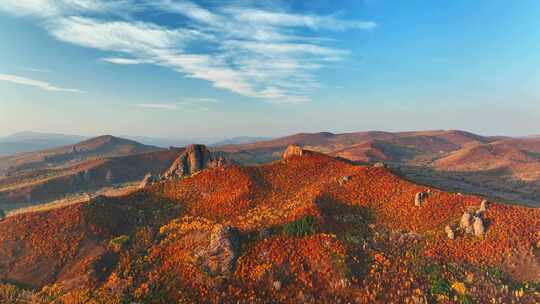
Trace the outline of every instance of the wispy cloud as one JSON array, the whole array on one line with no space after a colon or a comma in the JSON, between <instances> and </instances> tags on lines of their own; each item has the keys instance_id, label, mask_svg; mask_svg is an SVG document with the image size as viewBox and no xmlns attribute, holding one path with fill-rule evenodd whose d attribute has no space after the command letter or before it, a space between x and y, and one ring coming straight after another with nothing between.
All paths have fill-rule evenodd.
<instances>
[{"instance_id":1,"label":"wispy cloud","mask_svg":"<svg viewBox=\"0 0 540 304\"><path fill-rule=\"evenodd\" d=\"M153 109L170 110L175 110L198 111L209 111L212 104L216 104L220 102L218 99L210 98L205 98L200 97L196 98L186 98L180 101L175 102L159 103L142 103L134 105L139 108Z\"/></svg>"},{"instance_id":2,"label":"wispy cloud","mask_svg":"<svg viewBox=\"0 0 540 304\"><path fill-rule=\"evenodd\" d=\"M115 64L124 65L134 65L138 64L151 63L151 62L139 59L126 58L118 57L108 57L106 58L101 58L101 61L107 62Z\"/></svg>"},{"instance_id":3,"label":"wispy cloud","mask_svg":"<svg viewBox=\"0 0 540 304\"><path fill-rule=\"evenodd\" d=\"M21 68L21 70L30 71L30 72L45 73L50 73L51 71L47 69L35 68L29 68L25 67L27 68Z\"/></svg>"},{"instance_id":4,"label":"wispy cloud","mask_svg":"<svg viewBox=\"0 0 540 304\"><path fill-rule=\"evenodd\" d=\"M47 82L36 80L18 76L6 74L0 74L0 81L4 81L13 83L21 85L33 86L47 91L70 92L75 93L79 93L82 91L75 89L71 89L58 87L51 84Z\"/></svg>"},{"instance_id":5,"label":"wispy cloud","mask_svg":"<svg viewBox=\"0 0 540 304\"><path fill-rule=\"evenodd\" d=\"M276 103L297 103L309 101L309 95L321 85L315 76L317 70L349 56L350 50L337 48L335 43L326 35L330 31L361 30L373 30L377 25L374 21L346 20L340 14L322 15L292 13L282 9L262 9L247 5L232 4L212 5L210 9L202 7L193 2L176 0L118 0L114 1L94 0L4 0L0 5L0 9L18 14L39 16L44 19L43 24L50 34L58 40L77 45L109 52L110 56L100 59L111 64L152 64L169 68L191 78L209 81L214 87L227 90L241 95ZM159 24L137 20L138 13L127 17L119 16L117 11L155 13L175 14L182 17L181 26Z\"/></svg>"},{"instance_id":6,"label":"wispy cloud","mask_svg":"<svg viewBox=\"0 0 540 304\"><path fill-rule=\"evenodd\" d=\"M94 13L108 13L122 11L133 11L137 6L130 0L46 0L3 0L0 4L0 10L20 16L35 16L43 18L50 18L68 15Z\"/></svg>"},{"instance_id":7,"label":"wispy cloud","mask_svg":"<svg viewBox=\"0 0 540 304\"><path fill-rule=\"evenodd\" d=\"M153 109L157 109L174 110L178 109L178 107L176 104L160 103L142 103L140 104L136 104L135 106L139 108Z\"/></svg>"}]
</instances>

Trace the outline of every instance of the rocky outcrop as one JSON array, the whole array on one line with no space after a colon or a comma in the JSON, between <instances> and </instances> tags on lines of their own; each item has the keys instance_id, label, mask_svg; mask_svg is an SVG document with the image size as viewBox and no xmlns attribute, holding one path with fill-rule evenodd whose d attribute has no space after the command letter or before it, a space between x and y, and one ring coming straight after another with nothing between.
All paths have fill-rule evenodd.
<instances>
[{"instance_id":1,"label":"rocky outcrop","mask_svg":"<svg viewBox=\"0 0 540 304\"><path fill-rule=\"evenodd\" d=\"M488 203L488 201L486 200L482 200L481 205L480 203L480 207L478 211L482 213L486 211L487 211Z\"/></svg>"},{"instance_id":2,"label":"rocky outcrop","mask_svg":"<svg viewBox=\"0 0 540 304\"><path fill-rule=\"evenodd\" d=\"M448 225L444 227L446 228L444 229L446 234L447 234L448 239L454 240L455 236L453 229Z\"/></svg>"},{"instance_id":3,"label":"rocky outcrop","mask_svg":"<svg viewBox=\"0 0 540 304\"><path fill-rule=\"evenodd\" d=\"M460 228L465 230L469 228L471 226L472 216L469 212L464 212L464 213L461 218L460 223Z\"/></svg>"},{"instance_id":4,"label":"rocky outcrop","mask_svg":"<svg viewBox=\"0 0 540 304\"><path fill-rule=\"evenodd\" d=\"M474 217L473 227L474 235L477 237L481 237L484 235L485 231L485 229L483 221L480 217Z\"/></svg>"},{"instance_id":5,"label":"rocky outcrop","mask_svg":"<svg viewBox=\"0 0 540 304\"><path fill-rule=\"evenodd\" d=\"M415 206L420 207L425 201L428 195L428 193L424 192L418 192L415 196Z\"/></svg>"},{"instance_id":6,"label":"rocky outcrop","mask_svg":"<svg viewBox=\"0 0 540 304\"><path fill-rule=\"evenodd\" d=\"M301 156L304 154L304 150L298 145L289 145L285 151L282 156L283 159L287 159L293 156Z\"/></svg>"},{"instance_id":7,"label":"rocky outcrop","mask_svg":"<svg viewBox=\"0 0 540 304\"><path fill-rule=\"evenodd\" d=\"M140 184L139 185L139 189L145 188L146 187L154 183L159 179L152 174L151 173L147 173L144 177Z\"/></svg>"},{"instance_id":8,"label":"rocky outcrop","mask_svg":"<svg viewBox=\"0 0 540 304\"><path fill-rule=\"evenodd\" d=\"M171 222L160 229L163 239L161 245L169 249L163 249L167 252L179 252L178 256L171 257L171 259L180 258L176 261L181 264L186 263L196 266L212 277L217 277L230 275L235 272L236 263L240 253L240 233L238 229L233 227L217 223L202 217L192 217L188 216ZM190 256L188 261L182 256Z\"/></svg>"},{"instance_id":9,"label":"rocky outcrop","mask_svg":"<svg viewBox=\"0 0 540 304\"><path fill-rule=\"evenodd\" d=\"M163 178L168 179L186 177L198 172L204 169L209 168L221 167L229 163L224 157L214 155L203 145L198 145L194 144L187 147L183 153L178 157L167 171L163 174Z\"/></svg>"},{"instance_id":10,"label":"rocky outcrop","mask_svg":"<svg viewBox=\"0 0 540 304\"><path fill-rule=\"evenodd\" d=\"M373 167L378 168L387 168L386 164L385 164L382 162L376 162L373 166Z\"/></svg>"},{"instance_id":11,"label":"rocky outcrop","mask_svg":"<svg viewBox=\"0 0 540 304\"><path fill-rule=\"evenodd\" d=\"M202 261L202 266L210 273L214 275L224 275L232 273L235 267L236 261L238 257L239 245L239 239L237 230L233 228L221 225L216 225L212 230L210 236L210 242L208 246L201 248L196 252L195 257L201 261Z\"/></svg>"}]
</instances>

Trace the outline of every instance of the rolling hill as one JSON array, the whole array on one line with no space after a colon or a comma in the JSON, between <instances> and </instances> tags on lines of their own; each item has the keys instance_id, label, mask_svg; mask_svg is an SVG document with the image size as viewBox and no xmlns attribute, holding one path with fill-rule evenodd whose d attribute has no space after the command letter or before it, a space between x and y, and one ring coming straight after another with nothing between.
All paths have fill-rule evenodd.
<instances>
[{"instance_id":1,"label":"rolling hill","mask_svg":"<svg viewBox=\"0 0 540 304\"><path fill-rule=\"evenodd\" d=\"M42 212L34 212L7 217L0 222L0 292L0 297L8 295L16 299L53 300L57 303L120 303L124 302L161 303L355 303L480 303L494 298L496 303L537 303L540 299L538 252L540 248L540 209L481 202L483 197L448 192L407 181L386 168L360 165L316 152L294 148L284 158L268 164L252 166L231 165L206 169L189 177L160 181L131 194L114 198L98 197L88 202ZM462 228L464 212L476 213L474 235ZM482 230L476 226L480 218Z\"/></svg>"},{"instance_id":2,"label":"rolling hill","mask_svg":"<svg viewBox=\"0 0 540 304\"><path fill-rule=\"evenodd\" d=\"M75 144L49 149L39 151L20 154L0 158L0 176L5 175L11 175L26 171L70 165L83 161L97 158L123 156L136 154L160 150L160 148L144 145L137 142L108 135L105 135L86 140Z\"/></svg>"},{"instance_id":3,"label":"rolling hill","mask_svg":"<svg viewBox=\"0 0 540 304\"><path fill-rule=\"evenodd\" d=\"M0 138L0 157L3 156L12 155L21 153L41 150L61 146L73 144L88 139L83 136L52 133L47 133L24 131L25 132L20 132L4 137Z\"/></svg>"},{"instance_id":4,"label":"rolling hill","mask_svg":"<svg viewBox=\"0 0 540 304\"><path fill-rule=\"evenodd\" d=\"M224 151L235 154L237 161L247 164L263 163L279 159L281 151L289 144L298 144L307 149L345 158L353 161L370 163L383 162L399 170L402 175L417 182L462 192L477 193L496 199L500 199L510 202L540 206L540 140L534 137L524 138L513 138L498 136L483 136L459 130L439 130L435 131L401 132L392 133L375 131L339 134L327 133L303 133L267 141L241 145L228 145L214 148L215 151Z\"/></svg>"}]
</instances>

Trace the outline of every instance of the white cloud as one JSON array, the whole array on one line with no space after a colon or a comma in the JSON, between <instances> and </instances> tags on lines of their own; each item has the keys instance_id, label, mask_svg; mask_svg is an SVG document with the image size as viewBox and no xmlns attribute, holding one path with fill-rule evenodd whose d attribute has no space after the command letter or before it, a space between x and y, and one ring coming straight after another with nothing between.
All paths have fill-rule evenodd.
<instances>
[{"instance_id":1,"label":"white cloud","mask_svg":"<svg viewBox=\"0 0 540 304\"><path fill-rule=\"evenodd\" d=\"M17 15L27 15L45 18L55 17L75 14L80 13L116 13L119 11L132 11L136 6L129 0L69 0L2 0L0 3L0 10Z\"/></svg>"},{"instance_id":2,"label":"white cloud","mask_svg":"<svg viewBox=\"0 0 540 304\"><path fill-rule=\"evenodd\" d=\"M186 98L185 100L172 103L141 103L136 105L136 107L150 109L173 110L196 111L210 111L208 104L214 104L220 102L216 99L212 98Z\"/></svg>"},{"instance_id":3,"label":"white cloud","mask_svg":"<svg viewBox=\"0 0 540 304\"><path fill-rule=\"evenodd\" d=\"M58 87L51 84L47 82L40 81L13 75L5 74L0 74L0 81L4 81L22 85L32 86L48 91L70 92L75 93L79 93L82 91L75 89L70 89Z\"/></svg>"},{"instance_id":4,"label":"white cloud","mask_svg":"<svg viewBox=\"0 0 540 304\"><path fill-rule=\"evenodd\" d=\"M136 107L150 109L158 109L173 110L177 110L178 108L179 107L175 104L159 103L143 103L141 104L136 104Z\"/></svg>"},{"instance_id":5,"label":"white cloud","mask_svg":"<svg viewBox=\"0 0 540 304\"><path fill-rule=\"evenodd\" d=\"M148 61L137 59L128 58L114 57L105 57L107 58L102 58L99 60L115 64L126 65L134 65L139 64L150 63L152 62Z\"/></svg>"},{"instance_id":6,"label":"white cloud","mask_svg":"<svg viewBox=\"0 0 540 304\"><path fill-rule=\"evenodd\" d=\"M124 52L128 53L135 52L148 52L154 49L158 49L179 47L179 44L197 33L193 31L181 29L171 30L153 24L141 22L109 21L105 21L84 17L68 17L52 21L48 25L51 34L59 40L87 47L108 51Z\"/></svg>"},{"instance_id":7,"label":"white cloud","mask_svg":"<svg viewBox=\"0 0 540 304\"><path fill-rule=\"evenodd\" d=\"M37 68L27 68L23 67L23 68L20 69L23 70L24 70L32 72L45 73L50 73L51 71L47 69Z\"/></svg>"},{"instance_id":8,"label":"white cloud","mask_svg":"<svg viewBox=\"0 0 540 304\"><path fill-rule=\"evenodd\" d=\"M110 53L100 60L113 64L153 64L169 68L191 78L209 81L214 87L226 90L245 96L275 103L295 103L308 101L313 90L322 86L315 77L315 71L351 55L349 50L336 48L333 40L325 36L328 31L359 30L370 30L378 26L374 21L346 20L337 15L294 14L281 10L259 9L247 6L215 4L206 8L189 1L161 0L118 0L114 1L96 0L3 0L0 9L17 14L39 16L44 18L43 24L52 36L61 41ZM183 16L175 26L138 21L133 11L157 14L164 12ZM125 17L117 12L127 12Z\"/></svg>"},{"instance_id":9,"label":"white cloud","mask_svg":"<svg viewBox=\"0 0 540 304\"><path fill-rule=\"evenodd\" d=\"M301 15L252 9L232 9L230 11L234 18L242 22L246 22L259 25L263 24L276 26L297 27L307 27L313 29L320 29L337 30L342 31L348 29L359 29L368 30L373 29L378 25L374 22L370 21L350 21L338 19L334 16Z\"/></svg>"}]
</instances>

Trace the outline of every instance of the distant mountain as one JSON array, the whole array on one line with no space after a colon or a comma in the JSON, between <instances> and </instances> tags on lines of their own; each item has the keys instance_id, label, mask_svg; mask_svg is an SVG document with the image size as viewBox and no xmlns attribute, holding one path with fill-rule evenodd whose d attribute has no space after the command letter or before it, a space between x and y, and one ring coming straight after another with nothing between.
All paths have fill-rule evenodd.
<instances>
[{"instance_id":1,"label":"distant mountain","mask_svg":"<svg viewBox=\"0 0 540 304\"><path fill-rule=\"evenodd\" d=\"M142 180L146 173L157 175L165 171L183 151L183 147L178 149L165 149L144 153L122 156L95 158L73 163L67 162L55 167L42 167L32 170L20 170L0 180L0 210L16 209L22 205L34 205L60 199L70 195L87 191L92 192L103 188ZM102 155L111 155L110 151L106 152L107 148L101 145ZM86 147L91 147L95 142L99 142L102 138L98 140L92 140L91 144L86 143ZM115 155L125 152L116 151Z\"/></svg>"},{"instance_id":2,"label":"distant mountain","mask_svg":"<svg viewBox=\"0 0 540 304\"><path fill-rule=\"evenodd\" d=\"M298 144L307 149L360 162L383 162L399 169L404 176L420 183L432 185L461 192L480 193L495 198L538 206L540 202L540 138L534 136L518 138L498 136L483 136L459 130L435 130L431 131L401 132L383 132L375 131L335 134L327 132L313 133L302 133L275 139L246 144L215 146L214 150L228 153L238 162L246 164L264 163L279 159L283 150L290 144Z\"/></svg>"},{"instance_id":3,"label":"distant mountain","mask_svg":"<svg viewBox=\"0 0 540 304\"><path fill-rule=\"evenodd\" d=\"M43 133L37 132L25 131L23 132L15 133L5 137L0 138L0 156L12 155L25 152L36 151L61 146L73 144L87 139L87 137L76 135L71 135L55 133Z\"/></svg>"},{"instance_id":4,"label":"distant mountain","mask_svg":"<svg viewBox=\"0 0 540 304\"><path fill-rule=\"evenodd\" d=\"M272 139L268 137L256 137L242 136L238 136L240 137L235 137L219 141L212 144L210 145L215 147L220 146L231 145L240 144L244 144L253 143L261 141L267 141Z\"/></svg>"},{"instance_id":5,"label":"distant mountain","mask_svg":"<svg viewBox=\"0 0 540 304\"><path fill-rule=\"evenodd\" d=\"M135 141L107 135L86 140L72 145L67 145L55 148L20 154L0 158L0 175L7 174L13 174L20 171L24 171L68 165L72 165L78 162L97 158L125 156L161 150L159 147L144 145Z\"/></svg>"}]
</instances>

